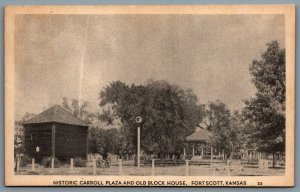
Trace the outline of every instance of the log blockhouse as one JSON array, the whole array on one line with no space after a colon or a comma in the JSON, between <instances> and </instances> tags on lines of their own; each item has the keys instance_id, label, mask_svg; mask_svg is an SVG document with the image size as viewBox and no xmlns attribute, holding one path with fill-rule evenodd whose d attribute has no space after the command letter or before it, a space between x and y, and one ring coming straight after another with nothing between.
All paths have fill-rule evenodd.
<instances>
[{"instance_id":1,"label":"log blockhouse","mask_svg":"<svg viewBox=\"0 0 300 192\"><path fill-rule=\"evenodd\" d=\"M85 159L87 156L87 146L88 126L81 120L75 117L68 111L58 105L56 105L23 123L25 135L25 146L26 154L31 157L35 157L36 161L40 161L42 158L51 156L53 158L58 158L59 160L66 161L72 158L77 157L81 157Z\"/></svg>"}]
</instances>

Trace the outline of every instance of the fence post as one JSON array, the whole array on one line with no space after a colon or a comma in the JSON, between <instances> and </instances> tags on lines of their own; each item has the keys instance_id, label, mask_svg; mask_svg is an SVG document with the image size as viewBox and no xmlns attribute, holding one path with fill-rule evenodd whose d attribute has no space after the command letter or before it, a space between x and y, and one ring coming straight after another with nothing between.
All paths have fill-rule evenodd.
<instances>
[{"instance_id":1,"label":"fence post","mask_svg":"<svg viewBox=\"0 0 300 192\"><path fill-rule=\"evenodd\" d=\"M230 161L228 159L226 162L227 166L226 164L226 170L227 176L230 176Z\"/></svg>"},{"instance_id":2,"label":"fence post","mask_svg":"<svg viewBox=\"0 0 300 192\"><path fill-rule=\"evenodd\" d=\"M186 176L190 175L189 174L189 164L187 159L186 161Z\"/></svg>"},{"instance_id":3,"label":"fence post","mask_svg":"<svg viewBox=\"0 0 300 192\"><path fill-rule=\"evenodd\" d=\"M223 161L225 158L225 154L223 149L222 151L222 155Z\"/></svg>"},{"instance_id":4,"label":"fence post","mask_svg":"<svg viewBox=\"0 0 300 192\"><path fill-rule=\"evenodd\" d=\"M35 169L35 160L36 159L32 158L32 171L36 170Z\"/></svg>"},{"instance_id":5,"label":"fence post","mask_svg":"<svg viewBox=\"0 0 300 192\"><path fill-rule=\"evenodd\" d=\"M54 167L54 158L52 158L51 161L51 173L53 173Z\"/></svg>"},{"instance_id":6,"label":"fence post","mask_svg":"<svg viewBox=\"0 0 300 192\"><path fill-rule=\"evenodd\" d=\"M151 175L154 176L155 174L155 159L152 159L152 170Z\"/></svg>"},{"instance_id":7,"label":"fence post","mask_svg":"<svg viewBox=\"0 0 300 192\"><path fill-rule=\"evenodd\" d=\"M96 175L96 158L94 158L93 161L93 175Z\"/></svg>"},{"instance_id":8,"label":"fence post","mask_svg":"<svg viewBox=\"0 0 300 192\"><path fill-rule=\"evenodd\" d=\"M70 161L70 171L73 172L73 158L71 158Z\"/></svg>"},{"instance_id":9,"label":"fence post","mask_svg":"<svg viewBox=\"0 0 300 192\"><path fill-rule=\"evenodd\" d=\"M264 160L263 159L259 159L259 169L262 170L264 169Z\"/></svg>"},{"instance_id":10,"label":"fence post","mask_svg":"<svg viewBox=\"0 0 300 192\"><path fill-rule=\"evenodd\" d=\"M19 172L20 161L20 157L18 155L17 157L17 162L16 167L16 171Z\"/></svg>"},{"instance_id":11,"label":"fence post","mask_svg":"<svg viewBox=\"0 0 300 192\"><path fill-rule=\"evenodd\" d=\"M119 165L119 175L122 175L122 159L120 158L118 159Z\"/></svg>"},{"instance_id":12,"label":"fence post","mask_svg":"<svg viewBox=\"0 0 300 192\"><path fill-rule=\"evenodd\" d=\"M264 169L268 169L269 167L269 160L264 160Z\"/></svg>"}]
</instances>

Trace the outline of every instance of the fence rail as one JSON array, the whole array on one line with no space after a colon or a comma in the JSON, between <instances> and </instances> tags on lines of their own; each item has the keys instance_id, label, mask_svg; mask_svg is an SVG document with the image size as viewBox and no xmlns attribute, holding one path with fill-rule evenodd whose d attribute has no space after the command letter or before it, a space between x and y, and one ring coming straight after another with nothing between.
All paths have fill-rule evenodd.
<instances>
[{"instance_id":1,"label":"fence rail","mask_svg":"<svg viewBox=\"0 0 300 192\"><path fill-rule=\"evenodd\" d=\"M169 160L153 159L150 161L145 161L143 165L139 168L135 166L133 162L127 162L120 159L110 164L110 167L98 167L95 158L91 162L87 162L86 166L82 167L75 167L74 159L70 159L69 163L59 167L56 166L53 158L51 161L51 167L46 168L36 163L34 157L29 165L26 167L21 167L19 160L17 163L16 174L48 174L69 175L67 174L75 175L132 175L179 175L183 176L204 175L263 175L284 174L284 169L280 171L275 171L270 169L270 162L267 160L261 160L257 162L256 167L249 168L242 160L205 160L207 159L199 160Z\"/></svg>"}]
</instances>

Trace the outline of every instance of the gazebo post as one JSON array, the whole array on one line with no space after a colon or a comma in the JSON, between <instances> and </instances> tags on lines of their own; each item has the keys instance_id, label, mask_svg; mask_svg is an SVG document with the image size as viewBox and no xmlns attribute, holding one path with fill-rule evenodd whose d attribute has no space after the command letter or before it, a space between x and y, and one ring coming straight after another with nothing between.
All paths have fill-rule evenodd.
<instances>
[{"instance_id":1,"label":"gazebo post","mask_svg":"<svg viewBox=\"0 0 300 192\"><path fill-rule=\"evenodd\" d=\"M194 143L192 146L192 156L193 158L195 153L194 148Z\"/></svg>"}]
</instances>

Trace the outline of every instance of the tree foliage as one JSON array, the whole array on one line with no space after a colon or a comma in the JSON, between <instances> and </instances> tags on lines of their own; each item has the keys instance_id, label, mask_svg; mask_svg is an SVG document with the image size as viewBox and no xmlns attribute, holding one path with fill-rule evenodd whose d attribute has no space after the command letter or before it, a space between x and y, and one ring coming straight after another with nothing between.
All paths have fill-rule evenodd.
<instances>
[{"instance_id":1,"label":"tree foliage","mask_svg":"<svg viewBox=\"0 0 300 192\"><path fill-rule=\"evenodd\" d=\"M142 149L147 152L172 153L176 152L179 148L184 138L195 131L195 127L198 125L202 118L204 107L198 104L198 100L195 94L190 90L184 90L175 85L172 85L165 81L157 81L149 80L146 85L127 85L124 83L119 81L113 82L100 93L100 106L103 107L110 104L115 114L122 121L122 133L125 138L123 140L128 150L135 151L136 141L136 130L137 126L134 121L135 116L142 116L144 120L143 121L141 136L141 141Z\"/></svg>"},{"instance_id":2,"label":"tree foliage","mask_svg":"<svg viewBox=\"0 0 300 192\"><path fill-rule=\"evenodd\" d=\"M24 128L22 124L24 122L30 119L35 116L35 114L29 113L25 113L21 120L17 121L15 121L14 138L14 150L15 154L25 153L25 141Z\"/></svg>"},{"instance_id":3,"label":"tree foliage","mask_svg":"<svg viewBox=\"0 0 300 192\"><path fill-rule=\"evenodd\" d=\"M229 139L231 148L232 148L232 151L237 152L241 150L242 149L251 149L255 148L256 144L255 142L250 142L252 139L250 137L251 132L247 132L247 130L251 130L251 128L248 128L249 124L245 123L246 121L243 115L240 111L233 111L235 112L231 115L230 122L231 132L228 139Z\"/></svg>"},{"instance_id":4,"label":"tree foliage","mask_svg":"<svg viewBox=\"0 0 300 192\"><path fill-rule=\"evenodd\" d=\"M250 66L250 72L253 77L252 81L257 89L256 96L246 101L246 106L243 111L243 114L248 125L247 127L251 129L250 133L252 138L251 142L257 143L257 149L266 152L274 153L280 151L284 151L285 141L285 107L286 91L285 87L286 83L285 76L285 50L280 48L279 44L276 40L267 44L267 49L261 56L261 60L254 60Z\"/></svg>"},{"instance_id":5,"label":"tree foliage","mask_svg":"<svg viewBox=\"0 0 300 192\"><path fill-rule=\"evenodd\" d=\"M228 152L232 149L230 141L231 143L232 139L234 139L233 131L231 125L231 117L230 112L226 105L222 102L218 100L215 102L209 102L207 105L205 112L205 117L200 125L201 127L206 129L214 134L213 138L212 139L212 143L217 147Z\"/></svg>"},{"instance_id":6,"label":"tree foliage","mask_svg":"<svg viewBox=\"0 0 300 192\"><path fill-rule=\"evenodd\" d=\"M68 111L74 116L83 120L84 121L86 121L90 114L89 110L88 112L89 103L87 102L80 103L77 99L72 99L70 103L69 99L67 97L63 97L62 103L62 107L64 108Z\"/></svg>"},{"instance_id":7,"label":"tree foliage","mask_svg":"<svg viewBox=\"0 0 300 192\"><path fill-rule=\"evenodd\" d=\"M121 135L119 130L115 128L107 129L91 127L89 134L89 140L88 138L89 144L89 150L90 152L96 154L94 153L104 154L104 153L121 154L122 152L122 146L121 144L122 140Z\"/></svg>"}]
</instances>

